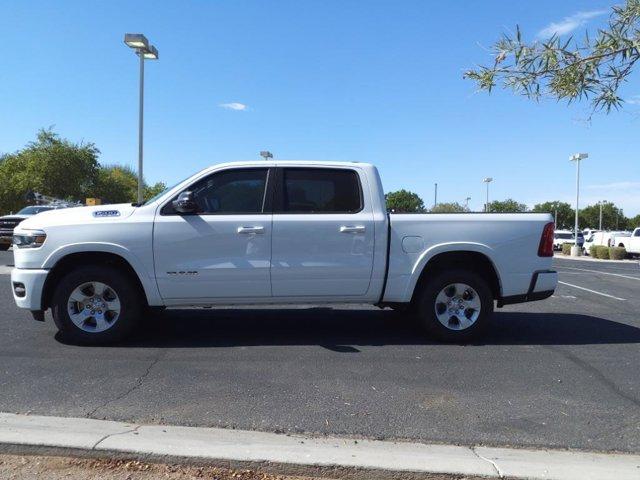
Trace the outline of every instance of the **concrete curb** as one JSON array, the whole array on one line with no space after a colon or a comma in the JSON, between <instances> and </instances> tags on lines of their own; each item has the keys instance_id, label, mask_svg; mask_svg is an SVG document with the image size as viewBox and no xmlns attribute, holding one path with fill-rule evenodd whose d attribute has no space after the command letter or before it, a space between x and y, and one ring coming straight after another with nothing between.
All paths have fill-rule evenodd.
<instances>
[{"instance_id":1,"label":"concrete curb","mask_svg":"<svg viewBox=\"0 0 640 480\"><path fill-rule=\"evenodd\" d=\"M2 265L0 265L0 275L10 275L11 271L13 268L13 267Z\"/></svg>"},{"instance_id":2,"label":"concrete curb","mask_svg":"<svg viewBox=\"0 0 640 480\"><path fill-rule=\"evenodd\" d=\"M210 428L144 425L101 420L21 415L0 412L0 451L11 452L78 454L85 456L114 456L174 462L193 462L224 466L258 466L283 473L310 474L329 471L347 478L370 478L371 471L385 478L426 478L431 474L444 474L539 479L574 480L638 480L640 476L640 455L614 454L545 450L532 450L484 447L471 447L324 437L314 437Z\"/></svg>"},{"instance_id":3,"label":"concrete curb","mask_svg":"<svg viewBox=\"0 0 640 480\"><path fill-rule=\"evenodd\" d=\"M625 259L621 260L601 259L592 258L591 256L586 256L574 257L555 253L554 258L560 259L580 261L590 262L597 263L603 263L626 264L636 264L640 262L636 259Z\"/></svg>"}]
</instances>

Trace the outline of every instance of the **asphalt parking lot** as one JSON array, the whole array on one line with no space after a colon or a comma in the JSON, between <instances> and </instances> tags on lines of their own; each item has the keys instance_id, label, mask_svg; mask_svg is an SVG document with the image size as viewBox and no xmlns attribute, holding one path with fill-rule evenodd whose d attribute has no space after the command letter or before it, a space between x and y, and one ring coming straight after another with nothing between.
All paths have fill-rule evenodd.
<instances>
[{"instance_id":1,"label":"asphalt parking lot","mask_svg":"<svg viewBox=\"0 0 640 480\"><path fill-rule=\"evenodd\" d=\"M170 310L151 321L130 342L114 347L77 347L59 342L49 316L44 324L32 321L29 314L14 307L7 274L0 276L0 411L65 416L82 416L138 422L230 427L285 432L305 432L466 444L567 447L603 451L640 452L640 268L637 262L618 264L555 259L561 282L554 296L546 301L505 307L495 313L491 333L479 343L465 346L437 344L422 336L400 313L367 307ZM11 252L0 252L0 265L11 264Z\"/></svg>"}]
</instances>

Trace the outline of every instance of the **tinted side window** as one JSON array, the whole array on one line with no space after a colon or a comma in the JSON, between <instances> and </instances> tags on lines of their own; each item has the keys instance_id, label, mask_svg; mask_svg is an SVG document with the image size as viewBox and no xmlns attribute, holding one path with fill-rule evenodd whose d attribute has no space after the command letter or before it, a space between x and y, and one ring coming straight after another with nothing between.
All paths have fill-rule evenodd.
<instances>
[{"instance_id":1,"label":"tinted side window","mask_svg":"<svg viewBox=\"0 0 640 480\"><path fill-rule=\"evenodd\" d=\"M237 170L229 170L215 173L199 181L187 189L193 193L194 201L198 205L198 214L260 213L263 211L268 169L239 169ZM174 213L170 203L162 213Z\"/></svg>"},{"instance_id":2,"label":"tinted side window","mask_svg":"<svg viewBox=\"0 0 640 480\"><path fill-rule=\"evenodd\" d=\"M281 211L296 213L306 212L311 213L354 213L362 210L362 198L360 184L357 172L350 170L314 168L283 169L282 200Z\"/></svg>"}]
</instances>

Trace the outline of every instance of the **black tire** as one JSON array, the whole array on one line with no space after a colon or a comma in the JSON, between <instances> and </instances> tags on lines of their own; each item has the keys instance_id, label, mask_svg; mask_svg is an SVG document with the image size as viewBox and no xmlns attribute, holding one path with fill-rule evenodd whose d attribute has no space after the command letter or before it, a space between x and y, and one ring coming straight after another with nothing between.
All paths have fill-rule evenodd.
<instances>
[{"instance_id":1,"label":"black tire","mask_svg":"<svg viewBox=\"0 0 640 480\"><path fill-rule=\"evenodd\" d=\"M473 272L461 269L439 272L432 278L428 279L417 300L417 319L420 326L431 336L440 341L450 343L464 343L477 338L485 331L493 310L493 296L486 280L481 276ZM436 298L448 285L457 284L465 284L473 288L477 294L480 305L479 313L476 319L469 327L457 330L448 327L439 321L436 312Z\"/></svg>"},{"instance_id":2,"label":"black tire","mask_svg":"<svg viewBox=\"0 0 640 480\"><path fill-rule=\"evenodd\" d=\"M0 244L0 251L7 251L10 247L12 245L8 244Z\"/></svg>"},{"instance_id":3,"label":"black tire","mask_svg":"<svg viewBox=\"0 0 640 480\"><path fill-rule=\"evenodd\" d=\"M52 302L52 313L54 321L64 340L74 343L95 345L113 343L124 339L136 326L140 318L143 304L138 288L127 275L115 268L107 266L88 265L83 267L79 267L68 273L60 280L54 292ZM117 318L108 329L98 332L88 332L75 325L69 315L67 306L72 292L78 287L89 282L100 282L106 284L118 297L120 304L120 312Z\"/></svg>"}]
</instances>

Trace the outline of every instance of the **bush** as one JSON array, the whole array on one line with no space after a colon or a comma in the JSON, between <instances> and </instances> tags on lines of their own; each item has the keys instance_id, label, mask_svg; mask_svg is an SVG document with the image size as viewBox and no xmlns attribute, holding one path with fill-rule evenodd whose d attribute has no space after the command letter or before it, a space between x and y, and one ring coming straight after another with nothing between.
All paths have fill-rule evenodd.
<instances>
[{"instance_id":1,"label":"bush","mask_svg":"<svg viewBox=\"0 0 640 480\"><path fill-rule=\"evenodd\" d=\"M596 258L603 259L609 259L609 247L600 245L596 247Z\"/></svg>"},{"instance_id":2,"label":"bush","mask_svg":"<svg viewBox=\"0 0 640 480\"><path fill-rule=\"evenodd\" d=\"M571 247L574 245L570 243L563 243L562 246L562 254L566 255L570 255L571 253Z\"/></svg>"},{"instance_id":3,"label":"bush","mask_svg":"<svg viewBox=\"0 0 640 480\"><path fill-rule=\"evenodd\" d=\"M597 258L597 245L591 245L589 248L589 255L593 258Z\"/></svg>"},{"instance_id":4,"label":"bush","mask_svg":"<svg viewBox=\"0 0 640 480\"><path fill-rule=\"evenodd\" d=\"M609 257L614 260L621 260L627 257L627 250L623 247L609 247Z\"/></svg>"}]
</instances>

